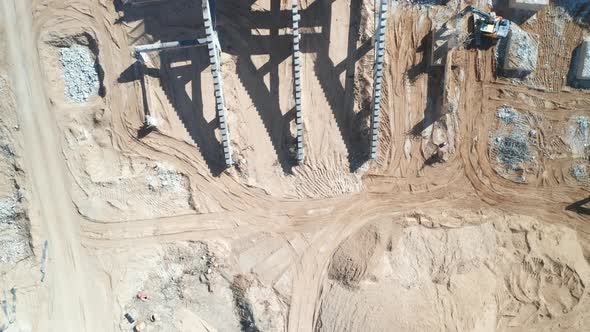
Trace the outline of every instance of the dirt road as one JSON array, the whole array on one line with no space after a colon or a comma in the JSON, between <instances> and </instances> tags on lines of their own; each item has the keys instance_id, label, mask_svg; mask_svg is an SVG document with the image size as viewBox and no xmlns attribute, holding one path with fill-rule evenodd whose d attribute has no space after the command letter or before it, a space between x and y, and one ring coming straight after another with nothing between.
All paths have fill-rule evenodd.
<instances>
[{"instance_id":1,"label":"dirt road","mask_svg":"<svg viewBox=\"0 0 590 332\"><path fill-rule=\"evenodd\" d=\"M32 223L40 223L38 238L47 240L49 244L48 255L47 276L39 291L37 301L29 301L38 304L39 308L18 308L24 311L38 312L39 321L34 323L45 331L86 331L107 330L97 327L108 321L99 315L104 312L96 306L101 295L92 283L91 268L86 259L79 240L80 226L80 218L73 205L68 190L69 186L61 153L59 149L58 136L53 115L49 109L43 88L35 42L37 38L32 31L33 26L29 1L3 0L0 4L3 25L7 35L9 74L14 86L18 102L17 110L23 133L26 161L31 177L34 204L31 215Z\"/></svg>"}]
</instances>

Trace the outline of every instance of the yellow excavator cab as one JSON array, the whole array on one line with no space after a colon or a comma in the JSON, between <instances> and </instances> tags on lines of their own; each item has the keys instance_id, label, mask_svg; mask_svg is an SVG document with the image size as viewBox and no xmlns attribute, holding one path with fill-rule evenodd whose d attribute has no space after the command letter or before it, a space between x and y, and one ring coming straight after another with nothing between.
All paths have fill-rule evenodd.
<instances>
[{"instance_id":1,"label":"yellow excavator cab","mask_svg":"<svg viewBox=\"0 0 590 332\"><path fill-rule=\"evenodd\" d=\"M459 14L462 18L468 12L474 12L474 20L475 30L479 33L486 36L494 39L498 39L503 38L507 36L510 30L510 20L505 19L501 16L497 16L495 12L487 13L480 10L471 5L469 5Z\"/></svg>"},{"instance_id":2,"label":"yellow excavator cab","mask_svg":"<svg viewBox=\"0 0 590 332\"><path fill-rule=\"evenodd\" d=\"M495 28L495 24L485 24L485 23L480 26L480 30L482 33L489 34L494 34Z\"/></svg>"}]
</instances>

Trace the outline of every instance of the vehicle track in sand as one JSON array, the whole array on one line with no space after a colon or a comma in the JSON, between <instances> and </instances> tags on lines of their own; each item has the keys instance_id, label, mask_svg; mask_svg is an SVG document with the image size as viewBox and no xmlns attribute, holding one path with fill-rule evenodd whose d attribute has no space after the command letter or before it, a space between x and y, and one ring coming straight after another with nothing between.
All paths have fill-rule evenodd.
<instances>
[{"instance_id":1,"label":"vehicle track in sand","mask_svg":"<svg viewBox=\"0 0 590 332\"><path fill-rule=\"evenodd\" d=\"M54 119L47 104L44 90L41 84L40 67L35 45L35 34L31 8L29 2L4 0L0 4L7 38L9 74L14 83L19 121L22 125L26 160L33 189L33 213L31 219L41 234L32 234L34 243L40 246L46 239L49 243L49 261L47 267L48 274L46 283L38 289L33 289L26 293L27 302L35 307L22 309L35 314L37 321L33 322L32 329L42 328L50 330L87 330L102 325L104 317L99 316L105 312L87 299L92 298L101 298L100 292L90 294L95 279L85 258L86 253L81 246L79 232L81 218L76 212L68 192L67 184L69 183L59 148Z\"/></svg>"},{"instance_id":2,"label":"vehicle track in sand","mask_svg":"<svg viewBox=\"0 0 590 332\"><path fill-rule=\"evenodd\" d=\"M458 120L458 132L454 133L456 151L445 164L426 165L434 150L432 140L422 120L434 114L432 103L442 93L435 88L441 73L428 67L429 34L439 8L429 12L411 7L398 6L389 19L384 103L380 141L380 156L363 176L359 193L349 175L351 147L343 133L358 134L349 127L362 121L362 110L354 109L355 114L343 114L343 99L350 96L346 84L355 81L340 70L373 55L368 51L350 63L343 58L350 48L343 42L325 46L326 37L349 36L352 24L331 16L332 22L320 24L324 15L336 11L348 20L350 16L348 1L318 6L306 1L302 13L308 34L303 36L305 66L304 79L310 94L305 102L306 140L310 166L296 168L292 176L281 171L285 146L273 126L287 127L291 77L289 60L271 58L269 53L286 45L286 29L278 18L268 18L269 10L283 18L290 5L285 1L256 4L248 15L265 18L255 22L250 16L231 21L229 13L249 11L250 6L227 4L221 8L220 31L230 32L246 23L249 30L226 39L228 52L224 65L232 134L240 147L237 152L252 164L214 175L210 153L191 140L191 134L214 133L215 122L210 118L212 86L208 72L200 67L198 51L174 54L183 61L168 63L168 79L174 79L175 68L188 65L200 81L178 82L174 90L158 85L150 94L153 110L163 121L162 129L140 139L137 134L143 120L140 85L135 81L118 82L131 65L130 47L140 40L151 41L150 21L114 23L120 19L111 1L54 0L34 2L2 0L1 6L9 40L12 78L15 84L26 143L25 155L30 169L39 214L33 221L41 225L42 234L32 234L37 243L47 236L51 245L47 305L42 304L39 325L62 331L107 331L116 325L118 309L105 312L95 308L102 303L112 304L112 279L98 287L105 298L87 294L91 288L110 277L97 272L88 256L110 250L140 250L165 242L218 240L233 243L247 242L235 255L267 246L271 248L250 265L272 288L284 274L292 273L288 321L288 331L312 331L318 316L322 287L332 255L341 242L371 220L391 220L418 211L497 211L529 215L549 223L564 224L576 230L590 253L589 217L566 210L567 206L589 195L586 187L567 181L566 170L551 172L545 181L541 173L529 184L516 183L500 177L491 164L488 147L497 108L505 103L555 122L580 114L590 115L589 94L577 90L565 91L563 84L548 84L554 77L545 71L538 81L558 91L536 89L494 77L495 60L493 51L457 50L455 55L461 74ZM108 149L131 159L141 157L153 161L164 161L189 178L193 200L204 207L192 213L125 220L84 216L69 196L78 194L76 174L87 172L71 158L64 132L74 123L91 134L99 130L111 133ZM44 49L42 37L47 31L66 34L83 30L95 34L107 93L82 107L65 104L55 94L34 50ZM204 107L201 125L183 122L176 98L185 100L195 112ZM111 122L106 126L89 127L78 118L104 108ZM248 242L263 233L280 244ZM549 50L544 48L543 58L565 70L565 60L548 59ZM178 27L162 26L161 40L178 31ZM341 85L331 90L322 85L322 79ZM151 60L157 72L161 59L155 55ZM246 174L245 169L258 169L258 174ZM196 34L198 29L191 25L187 33ZM261 54L251 54L244 47L250 47ZM354 24L371 24L357 18ZM363 46L359 38L352 49ZM356 68L356 75L363 76L362 68ZM203 143L216 138L202 136ZM557 169L563 164L547 162ZM149 77L152 86L159 78ZM192 86L201 83L201 91Z\"/></svg>"}]
</instances>

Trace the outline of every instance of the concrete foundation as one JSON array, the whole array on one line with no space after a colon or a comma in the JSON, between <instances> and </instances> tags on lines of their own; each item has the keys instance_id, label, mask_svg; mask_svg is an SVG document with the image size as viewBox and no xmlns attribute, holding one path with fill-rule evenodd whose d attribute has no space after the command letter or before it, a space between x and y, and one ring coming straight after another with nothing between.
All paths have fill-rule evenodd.
<instances>
[{"instance_id":1,"label":"concrete foundation","mask_svg":"<svg viewBox=\"0 0 590 332\"><path fill-rule=\"evenodd\" d=\"M503 75L510 77L524 77L536 70L538 55L538 35L527 32L521 29L515 24L511 24L511 30L509 35L503 43Z\"/></svg>"},{"instance_id":2,"label":"concrete foundation","mask_svg":"<svg viewBox=\"0 0 590 332\"><path fill-rule=\"evenodd\" d=\"M550 0L510 0L509 3L510 8L515 9L519 9L529 11L539 11L543 9L544 7L548 5L549 1Z\"/></svg>"},{"instance_id":3,"label":"concrete foundation","mask_svg":"<svg viewBox=\"0 0 590 332\"><path fill-rule=\"evenodd\" d=\"M581 45L579 55L577 61L577 67L576 78L579 80L586 80L590 81L590 38L586 38Z\"/></svg>"}]
</instances>

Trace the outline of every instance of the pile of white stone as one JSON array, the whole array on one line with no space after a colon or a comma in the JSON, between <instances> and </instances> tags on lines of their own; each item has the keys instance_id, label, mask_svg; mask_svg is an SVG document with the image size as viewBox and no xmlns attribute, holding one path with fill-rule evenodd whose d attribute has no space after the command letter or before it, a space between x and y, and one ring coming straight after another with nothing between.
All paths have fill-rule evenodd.
<instances>
[{"instance_id":1,"label":"pile of white stone","mask_svg":"<svg viewBox=\"0 0 590 332\"><path fill-rule=\"evenodd\" d=\"M99 77L97 72L95 59L89 48L75 44L70 47L59 49L60 59L63 69L63 77L65 85L65 95L71 100L78 103L86 102L92 96L97 95L99 88Z\"/></svg>"}]
</instances>

